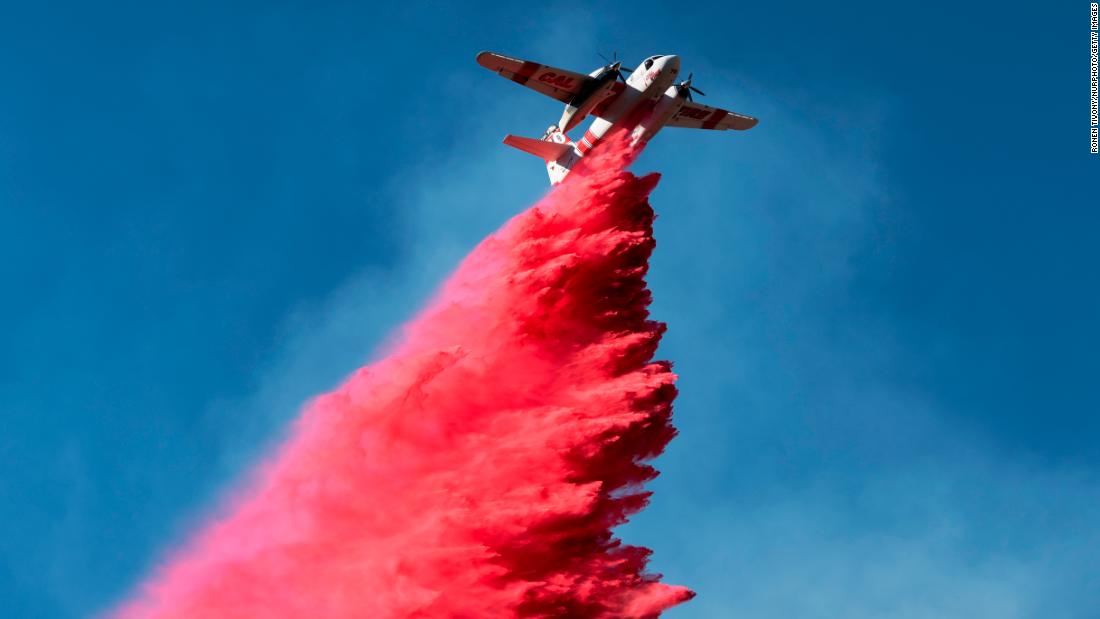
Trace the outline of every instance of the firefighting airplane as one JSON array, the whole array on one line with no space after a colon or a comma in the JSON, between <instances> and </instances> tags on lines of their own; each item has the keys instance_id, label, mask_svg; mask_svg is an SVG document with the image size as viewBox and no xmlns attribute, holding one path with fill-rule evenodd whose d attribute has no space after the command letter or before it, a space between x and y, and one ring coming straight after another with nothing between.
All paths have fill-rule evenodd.
<instances>
[{"instance_id":1,"label":"firefighting airplane","mask_svg":"<svg viewBox=\"0 0 1100 619\"><path fill-rule=\"evenodd\" d=\"M522 85L567 104L557 125L551 125L541 139L507 135L504 140L505 144L539 157L545 161L552 186L560 183L579 160L614 127L632 128L631 138L634 143L646 143L664 126L720 130L747 130L758 124L756 118L696 103L692 99L692 92L704 94L691 84L692 77L674 84L680 65L679 56L659 55L648 57L633 73L614 60L586 75L533 62L517 59L486 51L478 54L476 60L480 65ZM589 115L596 117L579 142L572 142L565 134ZM629 79L622 76L623 71L631 73Z\"/></svg>"}]
</instances>

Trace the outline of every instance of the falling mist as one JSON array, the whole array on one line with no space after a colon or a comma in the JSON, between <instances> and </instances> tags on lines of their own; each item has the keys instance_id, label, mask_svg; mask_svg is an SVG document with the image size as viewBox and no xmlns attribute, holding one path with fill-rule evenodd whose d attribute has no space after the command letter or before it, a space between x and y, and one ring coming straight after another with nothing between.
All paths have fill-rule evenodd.
<instances>
[{"instance_id":1,"label":"falling mist","mask_svg":"<svg viewBox=\"0 0 1100 619\"><path fill-rule=\"evenodd\" d=\"M649 550L623 544L611 531L645 506L649 495L641 486L657 474L645 461L659 454L675 433L670 421L675 377L669 363L652 360L665 326L649 319L650 292L644 280L654 245L649 197L658 175L638 177L624 170L634 154L622 140L613 140L598 150L562 185L481 243L464 261L426 310L407 325L383 359L355 372L341 387L311 402L286 440L249 478L206 527L164 561L127 602L111 612L113 617L218 618L652 617L694 595L688 589L664 584L645 570Z\"/></svg>"}]
</instances>

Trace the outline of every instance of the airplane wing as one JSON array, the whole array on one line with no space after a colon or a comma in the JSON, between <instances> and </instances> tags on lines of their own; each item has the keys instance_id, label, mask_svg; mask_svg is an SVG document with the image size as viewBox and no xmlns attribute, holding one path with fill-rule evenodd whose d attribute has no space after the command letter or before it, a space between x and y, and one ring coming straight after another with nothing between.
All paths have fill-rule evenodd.
<instances>
[{"instance_id":1,"label":"airplane wing","mask_svg":"<svg viewBox=\"0 0 1100 619\"><path fill-rule=\"evenodd\" d=\"M689 101L685 103L677 113L665 126L670 127L677 127L720 130L749 130L759 122L756 118Z\"/></svg>"},{"instance_id":2,"label":"airplane wing","mask_svg":"<svg viewBox=\"0 0 1100 619\"><path fill-rule=\"evenodd\" d=\"M478 64L511 80L564 103L569 103L573 96L580 91L587 82L594 79L586 75L533 62L508 57L490 52L480 52L476 58Z\"/></svg>"}]
</instances>

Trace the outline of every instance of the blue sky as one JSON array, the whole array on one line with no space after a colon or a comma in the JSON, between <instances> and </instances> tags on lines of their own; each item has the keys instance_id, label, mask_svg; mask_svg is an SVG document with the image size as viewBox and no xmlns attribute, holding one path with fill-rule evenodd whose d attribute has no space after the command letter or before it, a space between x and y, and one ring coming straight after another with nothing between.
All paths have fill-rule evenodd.
<instances>
[{"instance_id":1,"label":"blue sky","mask_svg":"<svg viewBox=\"0 0 1100 619\"><path fill-rule=\"evenodd\" d=\"M303 400L332 386L365 360L479 239L545 192L545 173L535 160L498 144L504 132L537 135L561 113L556 104L485 72L472 59L483 48L588 71L614 49L630 64L654 53L678 53L709 102L762 118L757 129L737 135L667 130L635 167L665 174L652 200L660 216L651 279L657 316L671 325L662 349L682 376L676 416L681 435L662 458L653 506L621 531L629 541L654 547L653 568L701 594L669 617L1094 617L1100 602L1100 439L1097 157L1088 155L1088 4L740 3L622 3L458 6L416 3L384 12L361 3L112 3L0 3L0 325L0 468L0 603L9 617L85 616L118 600L282 431Z\"/></svg>"}]
</instances>

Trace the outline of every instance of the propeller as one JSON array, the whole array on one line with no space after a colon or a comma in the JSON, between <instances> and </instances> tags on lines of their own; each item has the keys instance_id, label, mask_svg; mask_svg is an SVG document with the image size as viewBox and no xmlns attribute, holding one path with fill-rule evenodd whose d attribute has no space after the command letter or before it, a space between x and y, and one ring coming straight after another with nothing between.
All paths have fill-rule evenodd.
<instances>
[{"instance_id":1,"label":"propeller","mask_svg":"<svg viewBox=\"0 0 1100 619\"><path fill-rule=\"evenodd\" d=\"M606 64L604 68L605 70L609 70L614 72L617 80L618 79L624 82L627 80L623 77L623 72L630 73L630 69L623 68L617 58L617 51L613 51L612 59L608 59L601 53L597 52L598 55L604 60Z\"/></svg>"},{"instance_id":2,"label":"propeller","mask_svg":"<svg viewBox=\"0 0 1100 619\"><path fill-rule=\"evenodd\" d=\"M691 92L693 91L704 97L706 93L691 85L693 73L689 73L688 78L679 84L678 87L679 93L689 101L693 100Z\"/></svg>"}]
</instances>

